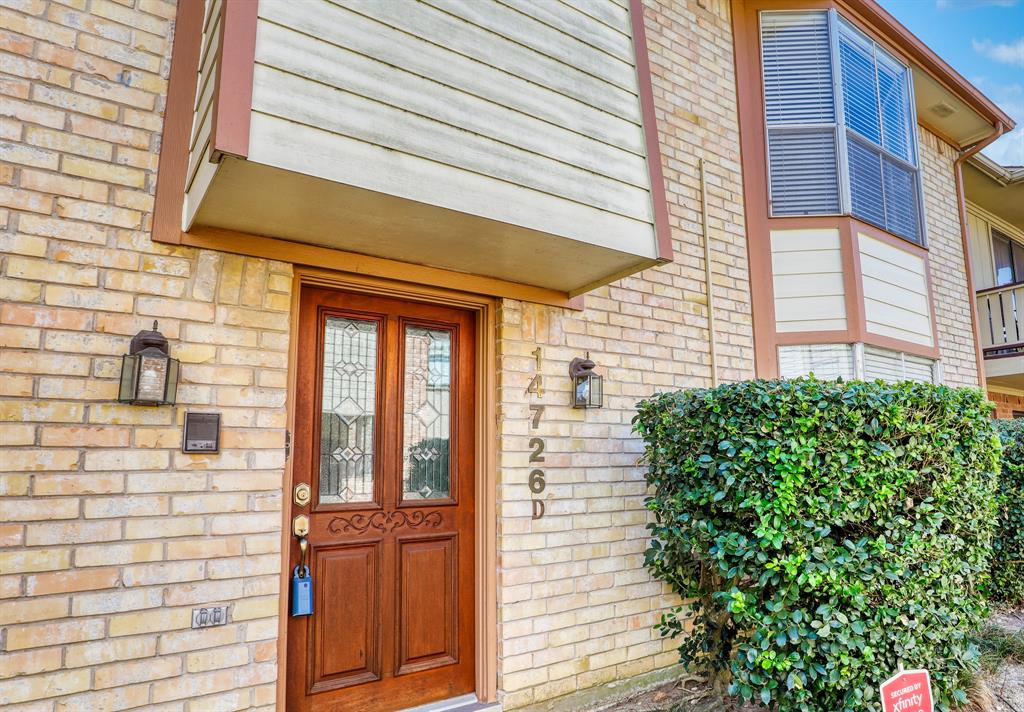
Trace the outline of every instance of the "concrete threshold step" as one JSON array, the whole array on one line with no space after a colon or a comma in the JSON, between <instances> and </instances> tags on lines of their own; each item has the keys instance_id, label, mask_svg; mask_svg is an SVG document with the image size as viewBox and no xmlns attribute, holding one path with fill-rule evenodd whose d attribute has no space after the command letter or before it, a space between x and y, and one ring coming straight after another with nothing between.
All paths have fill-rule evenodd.
<instances>
[{"instance_id":1,"label":"concrete threshold step","mask_svg":"<svg viewBox=\"0 0 1024 712\"><path fill-rule=\"evenodd\" d=\"M500 703L481 703L473 693L461 696L401 710L400 712L501 712L502 708Z\"/></svg>"}]
</instances>

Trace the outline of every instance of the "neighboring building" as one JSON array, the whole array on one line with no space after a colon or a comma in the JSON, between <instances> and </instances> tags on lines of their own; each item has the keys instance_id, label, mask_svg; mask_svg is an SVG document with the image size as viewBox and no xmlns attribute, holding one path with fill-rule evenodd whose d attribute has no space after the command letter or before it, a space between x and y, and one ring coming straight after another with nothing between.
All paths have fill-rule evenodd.
<instances>
[{"instance_id":1,"label":"neighboring building","mask_svg":"<svg viewBox=\"0 0 1024 712\"><path fill-rule=\"evenodd\" d=\"M1024 417L1024 308L1024 225L1024 167L1003 167L979 153L969 161L964 172L964 186L966 197L974 282L979 320L980 343L983 350L984 368L989 398L997 403L997 417Z\"/></svg>"},{"instance_id":2,"label":"neighboring building","mask_svg":"<svg viewBox=\"0 0 1024 712\"><path fill-rule=\"evenodd\" d=\"M964 151L977 149L1012 121L871 1L622 0L422 0L182 0L10 0L0 12L0 422L0 704L11 710L387 709L440 700L577 710L587 700L675 674L676 651L652 627L675 599L644 570L646 489L631 421L636 401L658 391L779 375L909 378L978 386L982 377L957 184ZM123 355L154 319L181 365L176 405L148 407L117 403ZM603 408L571 408L570 361L589 355L603 379ZM186 412L220 413L218 452L181 451ZM301 556L296 526L310 552L314 615L291 617L288 588ZM194 629L199 609L225 605L227 624Z\"/></svg>"}]
</instances>

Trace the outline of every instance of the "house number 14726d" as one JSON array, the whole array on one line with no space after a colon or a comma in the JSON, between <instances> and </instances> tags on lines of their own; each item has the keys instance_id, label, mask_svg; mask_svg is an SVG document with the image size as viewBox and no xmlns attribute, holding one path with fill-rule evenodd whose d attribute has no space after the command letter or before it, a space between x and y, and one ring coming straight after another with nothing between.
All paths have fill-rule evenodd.
<instances>
[{"instance_id":1,"label":"house number 14726d","mask_svg":"<svg viewBox=\"0 0 1024 712\"><path fill-rule=\"evenodd\" d=\"M529 464L538 465L544 463L545 440L541 437L536 436L529 438ZM536 467L529 473L528 484L529 489L533 495L541 495L546 487L545 473L540 467ZM539 347L532 352L536 360L537 372L527 389L527 393L533 393L539 398L543 396L541 376L541 348ZM537 430L546 406L539 403L532 403L528 406L532 414L531 421L531 430ZM544 516L545 510L545 503L543 499L533 498L532 503L532 519L538 519Z\"/></svg>"}]
</instances>

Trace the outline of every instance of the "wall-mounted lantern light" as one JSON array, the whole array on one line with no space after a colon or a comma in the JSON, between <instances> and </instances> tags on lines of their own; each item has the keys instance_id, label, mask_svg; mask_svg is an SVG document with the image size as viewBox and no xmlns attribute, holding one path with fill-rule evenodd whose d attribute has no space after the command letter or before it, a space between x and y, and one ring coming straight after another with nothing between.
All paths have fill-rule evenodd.
<instances>
[{"instance_id":1,"label":"wall-mounted lantern light","mask_svg":"<svg viewBox=\"0 0 1024 712\"><path fill-rule=\"evenodd\" d=\"M119 395L118 400L121 402L144 405L157 405L174 404L178 380L179 361L169 357L168 340L157 330L158 322L154 321L152 330L142 330L133 337L130 344L129 354L123 356Z\"/></svg>"},{"instance_id":2,"label":"wall-mounted lantern light","mask_svg":"<svg viewBox=\"0 0 1024 712\"><path fill-rule=\"evenodd\" d=\"M570 364L569 370L573 385L573 408L599 408L603 406L603 378L592 372L596 365L589 357L589 352L586 358L574 358Z\"/></svg>"}]
</instances>

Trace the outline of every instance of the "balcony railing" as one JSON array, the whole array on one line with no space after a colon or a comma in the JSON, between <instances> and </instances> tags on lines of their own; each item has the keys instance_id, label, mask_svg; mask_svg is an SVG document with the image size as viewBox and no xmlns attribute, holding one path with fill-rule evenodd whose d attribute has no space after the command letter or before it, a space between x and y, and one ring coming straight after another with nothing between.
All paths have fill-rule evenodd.
<instances>
[{"instance_id":1,"label":"balcony railing","mask_svg":"<svg viewBox=\"0 0 1024 712\"><path fill-rule=\"evenodd\" d=\"M989 359L1024 355L1024 296L1024 281L1012 284L978 291L977 296L978 316L980 324L981 342L985 358Z\"/></svg>"}]
</instances>

